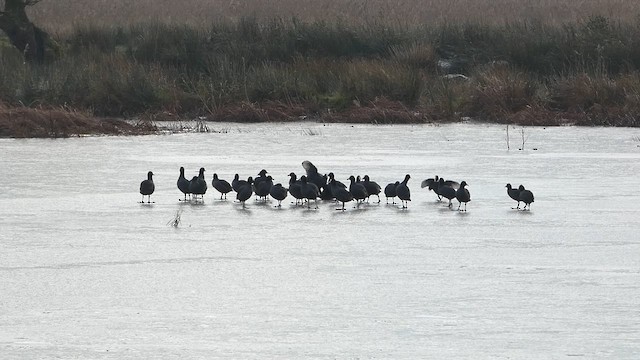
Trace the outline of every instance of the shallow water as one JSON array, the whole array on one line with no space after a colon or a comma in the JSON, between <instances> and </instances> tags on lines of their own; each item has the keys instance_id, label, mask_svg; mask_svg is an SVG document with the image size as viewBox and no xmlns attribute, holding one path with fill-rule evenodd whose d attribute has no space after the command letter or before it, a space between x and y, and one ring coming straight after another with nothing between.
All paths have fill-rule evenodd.
<instances>
[{"instance_id":1,"label":"shallow water","mask_svg":"<svg viewBox=\"0 0 640 360\"><path fill-rule=\"evenodd\" d=\"M638 129L580 128L527 128L525 150L517 150L522 141L519 129L512 129L508 152L504 126L465 124L435 126L363 126L306 124L214 125L215 133L130 137L95 137L49 140L0 139L0 285L0 358L102 358L125 359L156 358L442 358L471 359L640 358L640 198L637 176L640 172L640 133ZM301 161L310 160L323 172L333 171L343 183L350 174L368 174L383 186L409 173L412 201L407 210L383 202L337 212L335 204L320 201L318 210L294 207L287 198L282 209L250 200L245 210L231 200L220 202L209 185L214 171L229 181L236 172L246 179L265 167L277 182L287 183L288 172L302 173ZM420 181L436 174L468 183L472 198L466 214L451 210L436 202L434 194L420 187ZM181 203L176 184L179 166L186 167L188 179L204 165L209 186L204 205ZM515 211L504 187L507 182L531 188L537 198L530 212ZM155 204L139 204L138 187L149 169L155 173ZM181 211L181 225L176 229L167 224Z\"/></svg>"}]
</instances>

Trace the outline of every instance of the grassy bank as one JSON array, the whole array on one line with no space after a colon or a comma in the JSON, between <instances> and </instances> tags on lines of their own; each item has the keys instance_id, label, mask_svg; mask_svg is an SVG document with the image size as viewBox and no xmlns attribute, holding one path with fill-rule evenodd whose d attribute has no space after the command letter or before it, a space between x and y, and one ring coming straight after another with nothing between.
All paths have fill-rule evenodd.
<instances>
[{"instance_id":1,"label":"grassy bank","mask_svg":"<svg viewBox=\"0 0 640 360\"><path fill-rule=\"evenodd\" d=\"M138 135L155 133L157 129L150 122L139 122L134 125L122 120L110 118L98 118L73 110L61 108L44 108L8 107L0 104L0 137L25 138L61 138L75 136L104 134L111 135Z\"/></svg>"},{"instance_id":2,"label":"grassy bank","mask_svg":"<svg viewBox=\"0 0 640 360\"><path fill-rule=\"evenodd\" d=\"M550 125L559 124L638 126L640 111L640 42L640 20L620 22L598 16L560 25L526 21L504 24L461 23L450 25L391 26L383 23L357 25L338 22L304 22L296 20L244 18L237 21L223 21L204 26L150 23L111 27L80 25L57 36L63 49L61 58L49 64L24 64L21 54L3 46L0 55L0 100L12 106L62 106L102 117L135 117L158 120L204 116L213 121L295 121L303 118L331 121L386 123L409 123L455 121L468 117L491 122Z\"/></svg>"}]
</instances>

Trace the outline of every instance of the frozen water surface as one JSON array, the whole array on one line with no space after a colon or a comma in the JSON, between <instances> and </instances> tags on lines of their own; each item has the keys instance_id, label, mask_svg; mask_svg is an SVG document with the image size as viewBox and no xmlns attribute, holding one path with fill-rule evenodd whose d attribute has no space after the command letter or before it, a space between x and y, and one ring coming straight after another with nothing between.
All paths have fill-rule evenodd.
<instances>
[{"instance_id":1,"label":"frozen water surface","mask_svg":"<svg viewBox=\"0 0 640 360\"><path fill-rule=\"evenodd\" d=\"M526 128L526 149L519 152L520 130L511 129L511 150L507 152L504 126L465 124L434 126L359 126L305 123L252 125L214 124L217 133L130 137L97 137L48 140L0 139L0 355L1 359L282 358L435 359L640 359L640 193L640 134L638 129L582 128ZM412 201L407 211L383 202L337 212L333 203L321 202L319 210L295 208L287 201L282 209L250 200L246 211L232 201L218 201L210 188L203 205L181 204L176 182L180 165L185 167L190 178L204 165L209 185L214 171L229 181L237 171L242 177L255 176L262 167L284 184L290 171L302 173L301 161L310 160L323 172L333 171L343 183L350 174L368 174L383 186L410 173ZM420 181L436 174L468 182L472 198L467 213L452 212L435 201L435 195L420 187ZM504 187L507 182L532 189L537 197L530 212L515 211ZM138 187L149 169L155 173L155 205L139 204ZM176 229L166 224L182 209L182 224Z\"/></svg>"}]
</instances>

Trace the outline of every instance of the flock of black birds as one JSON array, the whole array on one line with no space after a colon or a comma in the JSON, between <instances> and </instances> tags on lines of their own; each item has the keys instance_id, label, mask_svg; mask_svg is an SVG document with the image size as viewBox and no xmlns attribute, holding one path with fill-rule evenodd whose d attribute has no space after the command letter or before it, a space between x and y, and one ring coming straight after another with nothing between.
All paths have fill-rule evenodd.
<instances>
[{"instance_id":1,"label":"flock of black birds","mask_svg":"<svg viewBox=\"0 0 640 360\"><path fill-rule=\"evenodd\" d=\"M380 193L384 194L388 203L390 198L395 205L395 198L400 199L403 210L408 208L408 203L411 199L410 190L407 184L411 177L408 173L402 181L387 184L384 189L367 175L361 178L352 175L347 179L351 182L347 185L335 179L334 173L323 174L319 173L317 167L309 161L303 161L302 165L306 174L298 178L296 174L291 171L287 189L280 183L274 184L273 179L265 169L261 170L255 178L249 176L247 180L240 179L237 173L231 183L213 174L212 187L221 194L220 200L227 198L227 194L234 190L237 199L245 208L245 202L255 194L258 200L266 201L269 196L278 201L277 207L281 207L281 203L289 194L294 197L296 205L304 205L305 201L309 209L313 200L316 210L318 198L325 200L335 200L343 205L336 210L346 210L345 203L355 200L357 206L364 202L369 202L370 197L376 195L378 204L381 202ZM447 199L449 209L453 206L452 201L454 197L459 203L457 210L466 212L466 205L471 200L466 181L458 182L444 179L436 176L422 181L421 186L435 192L439 201ZM185 195L182 201L202 202L208 187L204 176L205 168L200 168L198 175L189 180L185 176L185 169L181 167L176 187ZM522 210L530 210L530 205L534 200L533 193L522 185L517 188L512 188L511 184L506 184L507 192L512 199L518 202L516 209L520 210L520 201L525 204ZM143 203L146 195L149 204L150 197L154 192L153 173L149 171L146 179L139 185Z\"/></svg>"}]
</instances>

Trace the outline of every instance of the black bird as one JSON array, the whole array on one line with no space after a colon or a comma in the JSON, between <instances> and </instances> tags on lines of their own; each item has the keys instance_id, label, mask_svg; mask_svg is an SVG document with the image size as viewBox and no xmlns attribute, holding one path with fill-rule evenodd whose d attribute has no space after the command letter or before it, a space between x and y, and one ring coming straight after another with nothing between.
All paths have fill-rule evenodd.
<instances>
[{"instance_id":1,"label":"black bird","mask_svg":"<svg viewBox=\"0 0 640 360\"><path fill-rule=\"evenodd\" d=\"M429 187L429 190L433 190L436 188L439 178L437 175L433 178L430 178L426 179L421 182L421 188Z\"/></svg>"},{"instance_id":2,"label":"black bird","mask_svg":"<svg viewBox=\"0 0 640 360\"><path fill-rule=\"evenodd\" d=\"M433 178L427 179L422 182L421 185L423 188L428 186L430 191L433 190L436 194L439 202L442 200L442 195L439 191L439 186L441 186L440 180L443 180L443 184L456 190L458 189L460 185L458 182L450 180L444 180L437 175Z\"/></svg>"},{"instance_id":3,"label":"black bird","mask_svg":"<svg viewBox=\"0 0 640 360\"><path fill-rule=\"evenodd\" d=\"M353 196L344 186L340 186L336 180L332 177L328 184L331 189L332 193L336 200L342 203L342 207L335 210L345 210L345 203L353 200Z\"/></svg>"},{"instance_id":4,"label":"black bird","mask_svg":"<svg viewBox=\"0 0 640 360\"><path fill-rule=\"evenodd\" d=\"M198 176L193 178L190 183L190 192L194 195L196 203L198 200L198 194L203 202L203 197L207 190L207 183L204 177L205 168L200 168Z\"/></svg>"},{"instance_id":5,"label":"black bird","mask_svg":"<svg viewBox=\"0 0 640 360\"><path fill-rule=\"evenodd\" d=\"M302 162L303 169L304 167L306 174L307 182L315 184L319 190L325 188L327 184L327 176L319 174L317 167L307 160Z\"/></svg>"},{"instance_id":6,"label":"black bird","mask_svg":"<svg viewBox=\"0 0 640 360\"><path fill-rule=\"evenodd\" d=\"M235 173L234 178L232 181L231 186L232 184L232 189L237 193L241 187L246 185L248 181L239 179L239 174Z\"/></svg>"},{"instance_id":7,"label":"black bird","mask_svg":"<svg viewBox=\"0 0 640 360\"><path fill-rule=\"evenodd\" d=\"M270 190L269 193L274 199L278 200L278 204L277 207L281 207L281 202L287 197L288 191L287 189L283 187L280 183L273 185Z\"/></svg>"},{"instance_id":8,"label":"black bird","mask_svg":"<svg viewBox=\"0 0 640 360\"><path fill-rule=\"evenodd\" d=\"M302 181L301 191L303 198L307 199L308 208L310 208L310 200L314 200L316 209L318 208L317 203L317 199L320 195L319 189L315 183L309 182L307 178L303 175L300 179L301 183Z\"/></svg>"},{"instance_id":9,"label":"black bird","mask_svg":"<svg viewBox=\"0 0 640 360\"><path fill-rule=\"evenodd\" d=\"M266 201L268 195L273 184L273 178L270 176L266 176L266 170L262 170L259 175L254 181L254 191L257 196L265 201Z\"/></svg>"},{"instance_id":10,"label":"black bird","mask_svg":"<svg viewBox=\"0 0 640 360\"><path fill-rule=\"evenodd\" d=\"M182 201L187 201L187 194L191 195L190 194L190 184L189 180L186 179L184 175L185 170L184 167L180 167L180 173L179 177L177 181L177 186L180 191L183 192L184 196L184 200Z\"/></svg>"},{"instance_id":11,"label":"black bird","mask_svg":"<svg viewBox=\"0 0 640 360\"><path fill-rule=\"evenodd\" d=\"M214 173L213 176L212 185L214 189L221 193L221 197L220 200L222 200L224 195L225 200L227 197L227 193L231 192L232 188L228 181L221 179L219 179L217 173Z\"/></svg>"},{"instance_id":12,"label":"black bird","mask_svg":"<svg viewBox=\"0 0 640 360\"><path fill-rule=\"evenodd\" d=\"M401 200L402 204L402 208L408 208L408 201L411 201L410 196L410 190L407 185L408 182L410 178L410 174L407 174L402 182L400 182L396 188L396 193L399 199Z\"/></svg>"},{"instance_id":13,"label":"black bird","mask_svg":"<svg viewBox=\"0 0 640 360\"><path fill-rule=\"evenodd\" d=\"M436 192L438 185L439 178L437 174L434 178L430 178L426 179L421 182L421 188L423 188L428 187L429 191L435 191L433 192L437 194L438 201L441 201L441 195L440 195Z\"/></svg>"},{"instance_id":14,"label":"black bird","mask_svg":"<svg viewBox=\"0 0 640 360\"><path fill-rule=\"evenodd\" d=\"M347 186L343 183L341 181L335 180L335 176L333 172L328 173L329 181L333 180L333 185L330 186L336 187L340 187L344 189L347 189Z\"/></svg>"},{"instance_id":15,"label":"black bird","mask_svg":"<svg viewBox=\"0 0 640 360\"><path fill-rule=\"evenodd\" d=\"M437 193L443 197L448 199L449 200L448 207L451 208L452 206L452 199L456 197L456 190L452 187L446 184L444 179L440 177L438 184Z\"/></svg>"},{"instance_id":16,"label":"black bird","mask_svg":"<svg viewBox=\"0 0 640 360\"><path fill-rule=\"evenodd\" d=\"M333 193L334 188L340 188L345 189L347 188L345 184L339 181L335 180L335 176L333 172L328 173L328 181L327 186L324 187L321 192L321 198L324 200L330 200L335 198L335 195Z\"/></svg>"},{"instance_id":17,"label":"black bird","mask_svg":"<svg viewBox=\"0 0 640 360\"><path fill-rule=\"evenodd\" d=\"M144 196L148 196L148 203L152 203L150 201L150 195L154 193L155 187L154 183L152 178L153 174L150 170L147 175L147 179L142 181L140 184L140 192L142 196L142 201L139 203L144 203Z\"/></svg>"},{"instance_id":18,"label":"black bird","mask_svg":"<svg viewBox=\"0 0 640 360\"><path fill-rule=\"evenodd\" d=\"M468 185L467 184L466 181L462 181L457 191L456 192L456 198L459 202L458 212L459 211L461 211L460 207L463 202L465 205L463 212L464 210L466 213L466 206L469 201L471 201L470 196L469 190L464 187Z\"/></svg>"},{"instance_id":19,"label":"black bird","mask_svg":"<svg viewBox=\"0 0 640 360\"><path fill-rule=\"evenodd\" d=\"M295 173L292 172L288 175L290 176L289 187L289 192L296 200L295 204L298 205L298 201L300 201L303 199L302 190L302 182L298 180L297 181L297 177Z\"/></svg>"},{"instance_id":20,"label":"black bird","mask_svg":"<svg viewBox=\"0 0 640 360\"><path fill-rule=\"evenodd\" d=\"M266 173L267 175L267 171L264 169L262 169L254 179L253 185L254 187L254 194L255 192L256 186L263 181L267 180Z\"/></svg>"},{"instance_id":21,"label":"black bird","mask_svg":"<svg viewBox=\"0 0 640 360\"><path fill-rule=\"evenodd\" d=\"M370 179L368 175L364 175L362 183L367 191L368 195L367 200L371 195L376 195L378 198L378 203L380 203L380 199L379 194L381 192L381 188L380 185L373 181L370 181Z\"/></svg>"},{"instance_id":22,"label":"black bird","mask_svg":"<svg viewBox=\"0 0 640 360\"><path fill-rule=\"evenodd\" d=\"M365 187L362 183L357 182L355 176L351 175L348 180L350 180L349 192L351 193L353 197L357 202L357 204L365 200L369 195Z\"/></svg>"},{"instance_id":23,"label":"black bird","mask_svg":"<svg viewBox=\"0 0 640 360\"><path fill-rule=\"evenodd\" d=\"M237 192L236 199L242 203L243 210L245 207L245 202L252 197L253 192L253 188L252 187L253 181L252 177L249 177L246 182L241 185L240 186L236 192Z\"/></svg>"},{"instance_id":24,"label":"black bird","mask_svg":"<svg viewBox=\"0 0 640 360\"><path fill-rule=\"evenodd\" d=\"M523 185L520 185L519 190L520 190L519 197L519 201L521 201L525 203L525 205L522 210L526 210L528 206L530 211L530 204L534 202L534 197L533 193L529 190L526 190Z\"/></svg>"},{"instance_id":25,"label":"black bird","mask_svg":"<svg viewBox=\"0 0 640 360\"><path fill-rule=\"evenodd\" d=\"M517 201L517 206L518 207L514 208L519 210L520 198L520 190L518 189L514 189L510 183L508 183L507 185L506 183L507 193L509 196L511 198L516 201Z\"/></svg>"},{"instance_id":26,"label":"black bird","mask_svg":"<svg viewBox=\"0 0 640 360\"><path fill-rule=\"evenodd\" d=\"M392 204L395 204L395 198L397 195L396 189L397 187L400 183L401 182L397 181L394 183L390 183L385 187L384 192L386 197L387 203L388 205L388 199L392 197Z\"/></svg>"}]
</instances>

